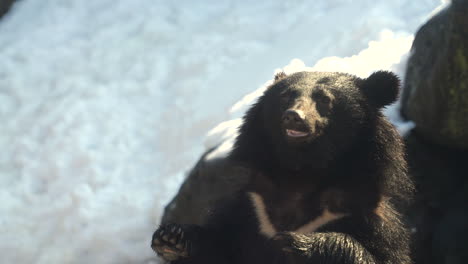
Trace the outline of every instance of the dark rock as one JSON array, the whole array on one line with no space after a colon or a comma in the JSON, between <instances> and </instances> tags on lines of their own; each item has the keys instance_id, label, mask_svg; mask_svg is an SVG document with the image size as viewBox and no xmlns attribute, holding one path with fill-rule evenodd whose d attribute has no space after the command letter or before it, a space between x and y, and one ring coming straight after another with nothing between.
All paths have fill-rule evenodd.
<instances>
[{"instance_id":1,"label":"dark rock","mask_svg":"<svg viewBox=\"0 0 468 264\"><path fill-rule=\"evenodd\" d=\"M404 117L415 122L417 132L429 140L441 145L457 148L468 149L468 9L468 0L454 0L452 5L439 13L422 26L417 33L412 48L412 54L408 62L404 91L402 97L402 113Z\"/></svg>"},{"instance_id":2,"label":"dark rock","mask_svg":"<svg viewBox=\"0 0 468 264\"><path fill-rule=\"evenodd\" d=\"M9 11L12 5L16 0L0 0L0 19Z\"/></svg>"},{"instance_id":3,"label":"dark rock","mask_svg":"<svg viewBox=\"0 0 468 264\"><path fill-rule=\"evenodd\" d=\"M426 140L413 130L406 138L410 171L416 183L417 193L414 204L408 213L410 221L416 230L415 237L415 264L457 264L465 263L468 258L468 244L465 240L468 235L468 176L468 151L462 150L456 150L436 145Z\"/></svg>"},{"instance_id":4,"label":"dark rock","mask_svg":"<svg viewBox=\"0 0 468 264\"><path fill-rule=\"evenodd\" d=\"M251 172L245 168L233 165L227 158L220 158L206 161L205 157L211 151L207 151L201 158L195 166L190 172L188 176L171 202L167 205L162 219L162 223L174 222L181 224L202 224L207 214L210 207L218 200L229 196L240 189L248 181Z\"/></svg>"},{"instance_id":5,"label":"dark rock","mask_svg":"<svg viewBox=\"0 0 468 264\"><path fill-rule=\"evenodd\" d=\"M402 115L415 122L416 127L406 138L410 171L416 184L417 192L413 206L408 212L408 219L415 229L415 244L414 258L416 264L464 264L468 258L468 244L465 240L468 234L468 153L468 0L453 0L452 5L439 13L422 26L417 33L412 48L412 55L408 62L405 84L402 100Z\"/></svg>"}]
</instances>

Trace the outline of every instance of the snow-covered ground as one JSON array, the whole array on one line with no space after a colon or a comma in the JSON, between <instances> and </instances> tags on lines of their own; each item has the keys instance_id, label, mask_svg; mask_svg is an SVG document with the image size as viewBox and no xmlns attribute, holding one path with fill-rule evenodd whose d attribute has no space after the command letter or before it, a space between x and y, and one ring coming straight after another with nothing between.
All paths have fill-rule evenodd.
<instances>
[{"instance_id":1,"label":"snow-covered ground","mask_svg":"<svg viewBox=\"0 0 468 264\"><path fill-rule=\"evenodd\" d=\"M363 76L377 69L393 69L401 75L414 32L440 4L440 0L396 0L392 1L358 0L323 0L259 1L207 0L200 1L124 0L21 0L14 5L10 13L0 21L0 148L0 263L149 263L153 257L149 244L150 237L161 216L163 206L175 193L184 176L205 148L219 142L220 138L229 138L238 119L278 68L292 72L311 64L314 70L348 71ZM224 123L206 137L208 131L222 121L235 118L229 123ZM390 117L400 124L397 118L390 109Z\"/></svg>"}]
</instances>

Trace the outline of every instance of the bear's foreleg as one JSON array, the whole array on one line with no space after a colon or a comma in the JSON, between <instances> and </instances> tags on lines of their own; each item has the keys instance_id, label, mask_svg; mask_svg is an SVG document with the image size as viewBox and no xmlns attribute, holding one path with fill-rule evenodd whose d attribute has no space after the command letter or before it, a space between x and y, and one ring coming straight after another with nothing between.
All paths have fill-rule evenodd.
<instances>
[{"instance_id":1,"label":"bear's foreleg","mask_svg":"<svg viewBox=\"0 0 468 264\"><path fill-rule=\"evenodd\" d=\"M200 226L192 225L166 224L159 227L154 233L152 239L151 246L156 253L167 262L181 264L196 264L201 263L208 264L215 263L224 264L224 257L222 253L224 251L216 241L216 234L210 230Z\"/></svg>"},{"instance_id":2,"label":"bear's foreleg","mask_svg":"<svg viewBox=\"0 0 468 264\"><path fill-rule=\"evenodd\" d=\"M370 253L357 241L347 234L334 232L312 233L307 235L290 232L283 232L275 235L272 239L274 247L284 252L285 262L287 264L313 263L316 264L374 264L378 263Z\"/></svg>"}]
</instances>

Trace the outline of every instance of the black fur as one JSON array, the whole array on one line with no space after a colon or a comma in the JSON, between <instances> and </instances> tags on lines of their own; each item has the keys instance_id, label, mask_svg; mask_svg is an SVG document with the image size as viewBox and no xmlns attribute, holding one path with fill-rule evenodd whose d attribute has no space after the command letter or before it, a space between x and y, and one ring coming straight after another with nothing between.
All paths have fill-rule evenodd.
<instances>
[{"instance_id":1,"label":"black fur","mask_svg":"<svg viewBox=\"0 0 468 264\"><path fill-rule=\"evenodd\" d=\"M378 72L365 79L341 73L300 72L289 76L281 75L251 109L247 112L233 151L230 158L255 171L257 176L236 196L215 209L205 226L182 226L184 240L177 239L178 243L187 244L188 251L181 250L174 263L376 263L382 264L409 263L408 232L401 223L393 205L404 203L411 195L412 185L407 175L402 141L397 131L380 113L380 108L396 99L399 86L398 78L390 72ZM259 221L247 192L255 192L263 198L268 216L278 233L269 239L259 232ZM346 216L321 226L313 232L304 234L292 232L320 215L325 211ZM153 248L168 260L173 260L174 251L167 244L161 245L161 231L171 234L171 230L179 230L171 225L158 228L153 238ZM287 135L287 129L307 133L307 136L293 137ZM300 114L289 116L284 114L288 109Z\"/></svg>"},{"instance_id":2,"label":"black fur","mask_svg":"<svg viewBox=\"0 0 468 264\"><path fill-rule=\"evenodd\" d=\"M384 71L379 71L374 73L367 78L362 85L362 88L366 96L369 97L369 101L377 107L382 107L390 104L396 101L399 94L399 89L400 81L397 76L390 72Z\"/></svg>"}]
</instances>

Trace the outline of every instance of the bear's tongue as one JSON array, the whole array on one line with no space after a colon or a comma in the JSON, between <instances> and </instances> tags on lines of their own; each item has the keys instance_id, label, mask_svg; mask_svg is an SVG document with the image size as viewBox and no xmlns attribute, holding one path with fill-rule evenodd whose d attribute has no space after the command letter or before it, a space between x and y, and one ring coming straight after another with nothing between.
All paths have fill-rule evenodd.
<instances>
[{"instance_id":1,"label":"bear's tongue","mask_svg":"<svg viewBox=\"0 0 468 264\"><path fill-rule=\"evenodd\" d=\"M290 129L286 129L287 135L291 137L303 137L308 135L308 133L300 131Z\"/></svg>"}]
</instances>

